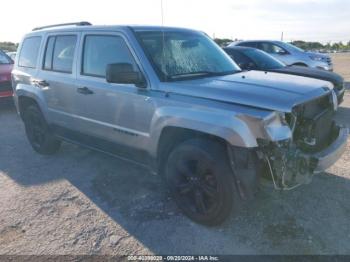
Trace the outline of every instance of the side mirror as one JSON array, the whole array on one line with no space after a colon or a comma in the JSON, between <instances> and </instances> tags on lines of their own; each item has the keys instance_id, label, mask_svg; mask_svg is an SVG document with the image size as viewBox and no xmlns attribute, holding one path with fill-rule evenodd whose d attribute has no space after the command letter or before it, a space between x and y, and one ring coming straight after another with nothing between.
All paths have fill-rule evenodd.
<instances>
[{"instance_id":1,"label":"side mirror","mask_svg":"<svg viewBox=\"0 0 350 262\"><path fill-rule=\"evenodd\" d=\"M146 82L142 74L138 71L134 71L132 65L128 63L115 63L113 64L108 64L106 70L106 81L109 83L130 84L134 84L138 87L142 87L142 88L146 87Z\"/></svg>"},{"instance_id":2,"label":"side mirror","mask_svg":"<svg viewBox=\"0 0 350 262\"><path fill-rule=\"evenodd\" d=\"M283 50L280 50L276 53L279 55L287 55L288 53L287 52Z\"/></svg>"}]
</instances>

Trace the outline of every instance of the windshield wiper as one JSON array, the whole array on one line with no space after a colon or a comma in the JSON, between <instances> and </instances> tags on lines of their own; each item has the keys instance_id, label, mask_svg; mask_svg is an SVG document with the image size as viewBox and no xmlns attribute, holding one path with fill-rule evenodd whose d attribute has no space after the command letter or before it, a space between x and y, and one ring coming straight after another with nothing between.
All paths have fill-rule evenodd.
<instances>
[{"instance_id":1,"label":"windshield wiper","mask_svg":"<svg viewBox=\"0 0 350 262\"><path fill-rule=\"evenodd\" d=\"M199 77L203 76L207 77L214 76L219 76L236 73L240 71L229 71L221 72L203 71L196 71L194 72L190 72L175 74L167 77L170 79L186 78L191 77Z\"/></svg>"}]
</instances>

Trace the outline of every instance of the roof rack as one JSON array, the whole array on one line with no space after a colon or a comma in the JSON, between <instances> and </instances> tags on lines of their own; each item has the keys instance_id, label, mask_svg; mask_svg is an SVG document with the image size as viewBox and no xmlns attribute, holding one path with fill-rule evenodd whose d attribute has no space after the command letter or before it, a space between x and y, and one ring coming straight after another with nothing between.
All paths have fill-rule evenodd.
<instances>
[{"instance_id":1,"label":"roof rack","mask_svg":"<svg viewBox=\"0 0 350 262\"><path fill-rule=\"evenodd\" d=\"M54 27L68 26L72 25L79 26L88 26L93 25L89 22L83 21L80 22L68 23L57 24L45 26L39 27L35 27L37 28L32 29L32 31L35 31L44 29Z\"/></svg>"}]
</instances>

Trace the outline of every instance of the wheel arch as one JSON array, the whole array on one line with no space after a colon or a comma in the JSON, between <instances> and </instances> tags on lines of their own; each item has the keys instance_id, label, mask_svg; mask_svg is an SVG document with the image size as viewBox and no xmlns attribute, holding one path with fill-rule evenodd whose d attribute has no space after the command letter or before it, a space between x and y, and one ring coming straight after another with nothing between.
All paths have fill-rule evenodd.
<instances>
[{"instance_id":1,"label":"wheel arch","mask_svg":"<svg viewBox=\"0 0 350 262\"><path fill-rule=\"evenodd\" d=\"M225 152L227 159L231 166L234 181L239 191L239 194L242 199L251 199L257 190L261 174L262 167L261 163L258 159L256 148L239 147L230 145L224 138L203 132L179 127L165 127L159 140L157 151L156 169L158 174L163 174L167 158L173 148L178 145L187 140L198 138L206 140L212 140L221 144Z\"/></svg>"},{"instance_id":2,"label":"wheel arch","mask_svg":"<svg viewBox=\"0 0 350 262\"><path fill-rule=\"evenodd\" d=\"M191 108L174 108L171 107L158 109L151 122L149 142L147 146L149 152L152 157L157 158L160 143L165 137L170 139L174 134L175 131L180 132L180 136L199 135L213 138L214 137L231 145L235 146L252 148L257 146L257 135L255 131L251 129L250 125L238 116L236 116L231 112L208 110L204 111Z\"/></svg>"},{"instance_id":3,"label":"wheel arch","mask_svg":"<svg viewBox=\"0 0 350 262\"><path fill-rule=\"evenodd\" d=\"M46 121L48 120L47 113L46 109L45 111L46 105L42 98L41 100L36 94L34 94L25 90L17 90L16 93L16 100L17 110L22 118L23 112L27 106L32 105L36 105L40 110L43 114Z\"/></svg>"},{"instance_id":4,"label":"wheel arch","mask_svg":"<svg viewBox=\"0 0 350 262\"><path fill-rule=\"evenodd\" d=\"M297 63L293 63L292 66L301 66L308 67L308 65L306 63L302 62L295 62Z\"/></svg>"},{"instance_id":5,"label":"wheel arch","mask_svg":"<svg viewBox=\"0 0 350 262\"><path fill-rule=\"evenodd\" d=\"M21 117L23 117L23 112L29 107L27 106L34 105L36 106L41 110L40 106L36 99L35 99L32 97L23 95L19 95L21 96L18 96L18 110L20 114Z\"/></svg>"},{"instance_id":6,"label":"wheel arch","mask_svg":"<svg viewBox=\"0 0 350 262\"><path fill-rule=\"evenodd\" d=\"M227 141L220 137L200 131L190 129L181 127L172 126L168 126L163 129L158 142L157 149L157 157L156 155L157 163L157 168L159 172L162 168L162 163L164 163L166 158L172 149L177 145L189 139L196 138L202 138L206 139L215 140L225 145L227 144Z\"/></svg>"}]
</instances>

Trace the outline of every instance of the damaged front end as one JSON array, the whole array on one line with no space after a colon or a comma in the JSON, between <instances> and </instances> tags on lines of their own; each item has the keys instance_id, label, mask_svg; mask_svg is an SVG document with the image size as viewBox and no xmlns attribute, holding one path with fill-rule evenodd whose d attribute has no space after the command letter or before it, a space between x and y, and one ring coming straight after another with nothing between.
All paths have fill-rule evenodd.
<instances>
[{"instance_id":1,"label":"damaged front end","mask_svg":"<svg viewBox=\"0 0 350 262\"><path fill-rule=\"evenodd\" d=\"M348 134L348 128L337 126L333 119L337 106L336 99L332 91L331 93L306 103L296 106L291 113L285 115L283 119L290 129L292 133L291 138L272 142L264 139L259 140L259 156L266 162L267 168L271 175L274 185L276 189L289 190L303 184L309 183L314 173L321 172L336 162L345 150Z\"/></svg>"}]
</instances>

